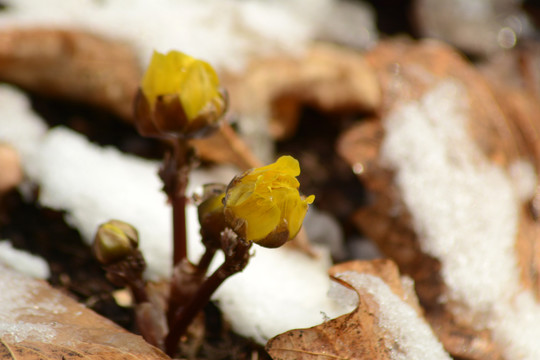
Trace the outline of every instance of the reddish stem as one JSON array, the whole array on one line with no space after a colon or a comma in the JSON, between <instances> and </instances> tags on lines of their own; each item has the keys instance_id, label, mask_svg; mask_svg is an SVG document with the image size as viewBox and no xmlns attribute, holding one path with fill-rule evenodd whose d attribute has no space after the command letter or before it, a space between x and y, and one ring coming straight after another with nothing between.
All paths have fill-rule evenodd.
<instances>
[{"instance_id":1,"label":"reddish stem","mask_svg":"<svg viewBox=\"0 0 540 360\"><path fill-rule=\"evenodd\" d=\"M249 258L249 249L251 245L240 239L231 256L227 256L224 263L208 278L203 283L194 295L186 305L177 309L169 328L169 333L165 340L165 350L168 355L173 357L177 349L180 338L185 332L195 317L209 301L212 295L225 279L234 274L243 270L246 265Z\"/></svg>"},{"instance_id":2,"label":"reddish stem","mask_svg":"<svg viewBox=\"0 0 540 360\"><path fill-rule=\"evenodd\" d=\"M216 249L211 247L207 246L205 251L201 258L200 258L199 262L197 266L197 270L201 273L207 274L206 273L216 253Z\"/></svg>"},{"instance_id":3,"label":"reddish stem","mask_svg":"<svg viewBox=\"0 0 540 360\"><path fill-rule=\"evenodd\" d=\"M185 139L179 138L171 141L172 151L167 153L163 164L159 174L164 184L164 189L172 206L173 234L173 265L175 266L187 257L185 205L186 207L187 199L185 193L187 186L189 174L193 162L192 151Z\"/></svg>"},{"instance_id":4,"label":"reddish stem","mask_svg":"<svg viewBox=\"0 0 540 360\"><path fill-rule=\"evenodd\" d=\"M185 187L183 193L177 193L171 198L172 205L173 227L173 265L180 263L183 259L187 257L186 221L186 214L185 210L186 204Z\"/></svg>"},{"instance_id":5,"label":"reddish stem","mask_svg":"<svg viewBox=\"0 0 540 360\"><path fill-rule=\"evenodd\" d=\"M164 189L171 203L172 209L173 241L173 267L177 267L185 260L187 261L186 213L185 209L187 201L185 193L187 187L189 172L191 168L193 160L191 149L186 140L181 138L171 140L172 151L167 153L160 171L160 176L163 181ZM185 299L175 299L172 295L168 302L167 318L172 319L182 303L186 301ZM174 288L178 283L183 284L186 279L176 279L174 275L171 281L171 294L174 294Z\"/></svg>"}]
</instances>

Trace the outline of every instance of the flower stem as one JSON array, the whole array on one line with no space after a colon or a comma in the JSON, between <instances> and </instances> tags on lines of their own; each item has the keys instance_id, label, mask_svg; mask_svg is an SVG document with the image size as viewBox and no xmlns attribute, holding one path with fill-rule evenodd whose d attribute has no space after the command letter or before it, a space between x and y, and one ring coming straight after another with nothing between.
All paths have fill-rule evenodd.
<instances>
[{"instance_id":1,"label":"flower stem","mask_svg":"<svg viewBox=\"0 0 540 360\"><path fill-rule=\"evenodd\" d=\"M171 200L172 204L173 228L173 264L176 265L182 261L183 259L187 257L186 222L185 216L186 198L184 193L180 194L176 193Z\"/></svg>"},{"instance_id":2,"label":"flower stem","mask_svg":"<svg viewBox=\"0 0 540 360\"><path fill-rule=\"evenodd\" d=\"M187 198L185 193L187 186L189 174L193 163L193 151L185 139L179 138L171 141L172 148L166 155L162 166L159 173L164 185L164 190L167 194L172 207L173 237L173 264L176 265L187 257L186 222L185 215L185 207L187 202Z\"/></svg>"},{"instance_id":3,"label":"flower stem","mask_svg":"<svg viewBox=\"0 0 540 360\"><path fill-rule=\"evenodd\" d=\"M202 284L194 295L186 305L177 309L169 328L170 330L165 340L165 350L168 355L173 357L177 349L180 338L185 332L195 317L209 301L212 295L219 286L229 277L234 274L243 270L249 259L249 251L251 244L239 239L231 256L226 256L225 262L208 278Z\"/></svg>"},{"instance_id":4,"label":"flower stem","mask_svg":"<svg viewBox=\"0 0 540 360\"><path fill-rule=\"evenodd\" d=\"M200 259L198 264L197 266L197 270L201 273L207 274L206 273L216 253L217 249L212 247L206 246L206 249L204 253Z\"/></svg>"}]
</instances>

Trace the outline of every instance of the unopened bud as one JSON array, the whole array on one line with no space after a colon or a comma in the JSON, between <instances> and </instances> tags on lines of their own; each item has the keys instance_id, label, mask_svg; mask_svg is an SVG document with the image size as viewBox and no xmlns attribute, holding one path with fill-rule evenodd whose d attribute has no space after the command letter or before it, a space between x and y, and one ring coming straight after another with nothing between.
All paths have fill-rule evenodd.
<instances>
[{"instance_id":1,"label":"unopened bud","mask_svg":"<svg viewBox=\"0 0 540 360\"><path fill-rule=\"evenodd\" d=\"M219 80L215 71L208 63L177 51L171 51L166 54L155 52L145 74L139 91L135 100L135 123L139 132L144 136L163 137L169 136L182 137L195 137L203 135L211 130L216 128L227 108L227 99L226 94L219 86Z\"/></svg>"},{"instance_id":2,"label":"unopened bud","mask_svg":"<svg viewBox=\"0 0 540 360\"><path fill-rule=\"evenodd\" d=\"M117 220L112 220L103 224L98 228L93 245L93 251L96 258L103 264L109 264L121 260L136 250L138 246L138 232L134 227L127 223Z\"/></svg>"},{"instance_id":3,"label":"unopened bud","mask_svg":"<svg viewBox=\"0 0 540 360\"><path fill-rule=\"evenodd\" d=\"M225 196L225 190L226 186L223 184L206 184L203 189L202 201L198 207L198 214L201 227L201 235L203 236L203 240L216 240L220 238L220 234L226 227L223 200Z\"/></svg>"}]
</instances>

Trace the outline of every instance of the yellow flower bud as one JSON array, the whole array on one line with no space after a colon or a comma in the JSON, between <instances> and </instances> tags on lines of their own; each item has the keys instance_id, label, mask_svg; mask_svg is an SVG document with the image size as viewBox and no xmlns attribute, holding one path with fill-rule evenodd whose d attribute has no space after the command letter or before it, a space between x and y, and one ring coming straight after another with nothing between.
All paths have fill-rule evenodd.
<instances>
[{"instance_id":1,"label":"yellow flower bud","mask_svg":"<svg viewBox=\"0 0 540 360\"><path fill-rule=\"evenodd\" d=\"M227 100L220 90L218 77L214 69L207 63L177 51L171 51L165 55L155 51L143 79L140 90L135 101L135 114L136 124L142 135L161 137L165 135L180 136L195 136L203 131L215 126L226 110Z\"/></svg>"},{"instance_id":2,"label":"yellow flower bud","mask_svg":"<svg viewBox=\"0 0 540 360\"><path fill-rule=\"evenodd\" d=\"M134 227L127 223L117 220L112 220L101 225L98 229L94 239L93 248L94 253L99 262L103 264L108 264L122 259L133 252L138 246L138 232Z\"/></svg>"},{"instance_id":3,"label":"yellow flower bud","mask_svg":"<svg viewBox=\"0 0 540 360\"><path fill-rule=\"evenodd\" d=\"M309 205L314 201L314 195L304 198L298 193L299 183L296 177L301 173L298 161L290 156L282 156L273 164L263 167L250 170L235 178L228 186L224 202L225 217L229 225L242 237L247 241L251 241L266 247L278 247L295 237L300 229Z\"/></svg>"}]
</instances>

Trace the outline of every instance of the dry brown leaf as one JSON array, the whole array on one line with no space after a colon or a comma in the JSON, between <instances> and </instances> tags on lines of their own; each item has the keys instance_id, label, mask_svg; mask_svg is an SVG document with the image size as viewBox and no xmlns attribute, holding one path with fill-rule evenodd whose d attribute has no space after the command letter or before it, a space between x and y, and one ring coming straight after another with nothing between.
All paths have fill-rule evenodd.
<instances>
[{"instance_id":1,"label":"dry brown leaf","mask_svg":"<svg viewBox=\"0 0 540 360\"><path fill-rule=\"evenodd\" d=\"M265 348L274 360L282 360L349 359L359 359L388 360L392 358L381 340L383 336L382 331L378 328L375 314L377 310L372 302L366 302L364 298L359 298L358 306L352 313L327 321L320 325L306 329L292 330L270 339Z\"/></svg>"},{"instance_id":2,"label":"dry brown leaf","mask_svg":"<svg viewBox=\"0 0 540 360\"><path fill-rule=\"evenodd\" d=\"M230 91L231 107L237 113L251 117L271 117L270 132L275 138L284 138L291 135L296 128L301 105L310 105L327 112L350 110L355 111L374 111L380 104L380 89L372 69L361 54L344 48L322 44L316 44L311 47L303 57L297 58L286 57L268 58L253 61L243 73L224 75L224 86Z\"/></svg>"},{"instance_id":3,"label":"dry brown leaf","mask_svg":"<svg viewBox=\"0 0 540 360\"><path fill-rule=\"evenodd\" d=\"M462 56L449 46L434 40L427 40L416 42L405 40L382 41L376 48L366 54L366 58L374 69L380 81L383 103L382 111L383 115L404 101L417 100L438 81L451 78L456 79L465 85L470 104L470 117L476 120L469 124L473 136L480 147L489 158L501 164L507 164L511 161L522 156L525 151L518 131L513 123L509 121L497 104L490 85L478 70L469 63Z\"/></svg>"},{"instance_id":4,"label":"dry brown leaf","mask_svg":"<svg viewBox=\"0 0 540 360\"><path fill-rule=\"evenodd\" d=\"M236 134L229 124L225 123L219 129L209 136L190 140L191 144L196 147L198 155L202 158L220 163L229 163L235 165L242 170L246 170L263 165L261 161L253 154L251 150L238 134Z\"/></svg>"},{"instance_id":5,"label":"dry brown leaf","mask_svg":"<svg viewBox=\"0 0 540 360\"><path fill-rule=\"evenodd\" d=\"M401 280L399 270L395 262L388 259L376 259L369 261L352 261L339 264L332 266L329 270L329 274L334 277L341 273L352 271L363 274L369 274L379 277L387 284L394 294L410 305L419 315L423 315L423 310L419 304L413 289L405 288Z\"/></svg>"},{"instance_id":6,"label":"dry brown leaf","mask_svg":"<svg viewBox=\"0 0 540 360\"><path fill-rule=\"evenodd\" d=\"M358 305L354 311L349 314L327 321L320 325L307 329L292 330L277 336L269 341L266 348L274 360L282 360L347 359L351 360L358 359L393 359L394 351L399 352L404 351L399 347L404 344L395 344L396 339L389 335L387 330L381 325L379 304L366 290L344 283L349 287L353 287L359 297ZM348 272L373 275L383 280L393 293L414 309L417 315L421 317L421 311L413 291L404 287L401 281L397 267L392 261L383 259L370 261L354 261L334 266L329 272L335 276Z\"/></svg>"},{"instance_id":7,"label":"dry brown leaf","mask_svg":"<svg viewBox=\"0 0 540 360\"><path fill-rule=\"evenodd\" d=\"M47 95L69 99L97 106L109 110L125 119L130 119L132 115L132 101L142 74L137 60L131 48L124 44L107 40L91 34L77 31L37 28L35 29L5 29L0 32L0 81L12 83L26 89Z\"/></svg>"},{"instance_id":8,"label":"dry brown leaf","mask_svg":"<svg viewBox=\"0 0 540 360\"><path fill-rule=\"evenodd\" d=\"M126 359L141 360L160 359L165 360L170 358L156 348L151 346L140 337L124 330L110 321L100 316L68 297L53 289L44 282L28 278L5 267L0 264L0 283L2 287L0 294L0 359L26 360L35 359L72 359L76 358L95 359Z\"/></svg>"}]
</instances>

